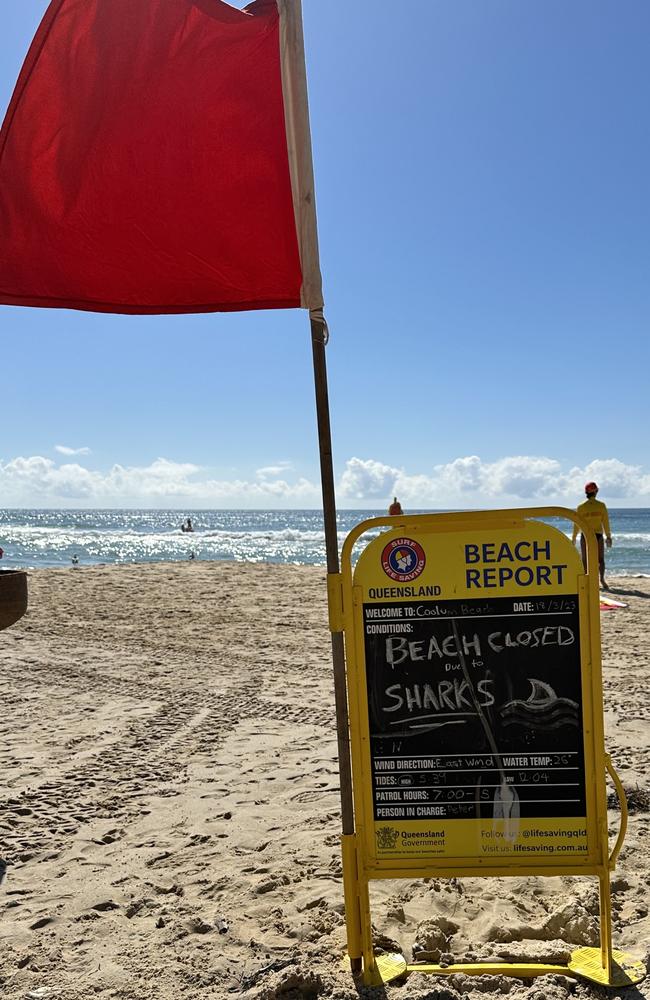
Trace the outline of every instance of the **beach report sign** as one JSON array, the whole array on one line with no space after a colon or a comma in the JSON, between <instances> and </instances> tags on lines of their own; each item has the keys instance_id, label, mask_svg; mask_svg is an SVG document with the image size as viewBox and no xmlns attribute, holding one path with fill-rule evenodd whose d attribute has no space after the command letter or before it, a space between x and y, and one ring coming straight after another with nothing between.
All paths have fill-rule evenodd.
<instances>
[{"instance_id":1,"label":"beach report sign","mask_svg":"<svg viewBox=\"0 0 650 1000\"><path fill-rule=\"evenodd\" d=\"M462 865L581 865L598 851L594 817L593 691L591 686L587 593L581 560L565 533L538 520L474 523L467 514L464 520L400 519L400 530L381 534L362 550L352 577L353 656L348 658L356 810L369 864L394 868L411 861L443 867L463 858Z\"/></svg>"}]
</instances>

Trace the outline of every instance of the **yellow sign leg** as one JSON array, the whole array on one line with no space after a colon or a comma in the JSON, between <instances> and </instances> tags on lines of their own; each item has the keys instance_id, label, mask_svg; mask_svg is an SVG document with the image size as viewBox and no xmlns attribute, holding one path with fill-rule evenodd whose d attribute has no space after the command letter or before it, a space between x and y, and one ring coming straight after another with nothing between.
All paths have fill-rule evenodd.
<instances>
[{"instance_id":1,"label":"yellow sign leg","mask_svg":"<svg viewBox=\"0 0 650 1000\"><path fill-rule=\"evenodd\" d=\"M356 841L355 835L342 835L341 840L344 894L348 954L353 971L358 971L362 957L361 930L357 870Z\"/></svg>"},{"instance_id":2,"label":"yellow sign leg","mask_svg":"<svg viewBox=\"0 0 650 1000\"><path fill-rule=\"evenodd\" d=\"M371 917L368 878L363 874L359 879L359 903L361 922L361 936L363 959L363 977L365 983L370 984L375 976L375 958L373 950Z\"/></svg>"},{"instance_id":3,"label":"yellow sign leg","mask_svg":"<svg viewBox=\"0 0 650 1000\"><path fill-rule=\"evenodd\" d=\"M612 972L612 917L609 873L608 871L599 877L600 891L600 928L601 950L601 963L608 982L611 980Z\"/></svg>"}]
</instances>

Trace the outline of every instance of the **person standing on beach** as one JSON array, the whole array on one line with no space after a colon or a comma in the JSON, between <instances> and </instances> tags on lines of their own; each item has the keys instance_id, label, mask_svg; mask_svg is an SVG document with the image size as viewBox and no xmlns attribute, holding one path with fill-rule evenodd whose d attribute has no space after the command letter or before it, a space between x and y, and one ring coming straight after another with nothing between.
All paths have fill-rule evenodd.
<instances>
[{"instance_id":1,"label":"person standing on beach","mask_svg":"<svg viewBox=\"0 0 650 1000\"><path fill-rule=\"evenodd\" d=\"M608 548L612 546L612 541L607 506L602 502L597 500L598 486L594 481L585 484L585 491L587 499L577 507L577 512L595 532L598 546L599 572L601 586L603 590L610 590L604 578L605 568L605 550L604 537ZM586 539L581 532L580 537L582 559L586 572L587 568L587 552ZM575 543L579 528L574 523L572 541Z\"/></svg>"},{"instance_id":2,"label":"person standing on beach","mask_svg":"<svg viewBox=\"0 0 650 1000\"><path fill-rule=\"evenodd\" d=\"M400 503L397 499L397 497L394 497L392 502L389 507L388 511L389 515L402 515L403 511Z\"/></svg>"}]
</instances>

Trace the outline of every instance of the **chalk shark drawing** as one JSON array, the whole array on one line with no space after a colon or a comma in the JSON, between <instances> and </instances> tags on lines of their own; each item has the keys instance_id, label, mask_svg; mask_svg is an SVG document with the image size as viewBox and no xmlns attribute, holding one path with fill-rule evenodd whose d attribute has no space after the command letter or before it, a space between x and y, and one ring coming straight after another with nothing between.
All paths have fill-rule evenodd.
<instances>
[{"instance_id":1,"label":"chalk shark drawing","mask_svg":"<svg viewBox=\"0 0 650 1000\"><path fill-rule=\"evenodd\" d=\"M539 730L556 729L565 726L578 727L580 711L578 703L571 699L558 696L550 684L536 678L527 678L532 689L527 699L514 699L504 704L500 710L503 726L520 725Z\"/></svg>"}]
</instances>

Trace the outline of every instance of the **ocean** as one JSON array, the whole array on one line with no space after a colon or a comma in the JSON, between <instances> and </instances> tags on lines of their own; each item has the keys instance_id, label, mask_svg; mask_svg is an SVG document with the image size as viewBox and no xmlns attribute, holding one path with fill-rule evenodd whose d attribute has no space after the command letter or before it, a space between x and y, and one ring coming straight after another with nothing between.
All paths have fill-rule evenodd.
<instances>
[{"instance_id":1,"label":"ocean","mask_svg":"<svg viewBox=\"0 0 650 1000\"><path fill-rule=\"evenodd\" d=\"M326 565L322 514L321 510L197 510L184 512L173 510L38 510L0 509L0 547L4 549L1 568L70 567L75 556L80 566L107 563L150 562L189 559L193 552L196 559L297 564ZM614 545L607 555L608 575L650 575L650 509L609 509ZM349 531L362 520L380 515L380 510L342 510L337 514L340 546ZM188 514L195 529L192 534L181 533L181 524Z\"/></svg>"}]
</instances>

